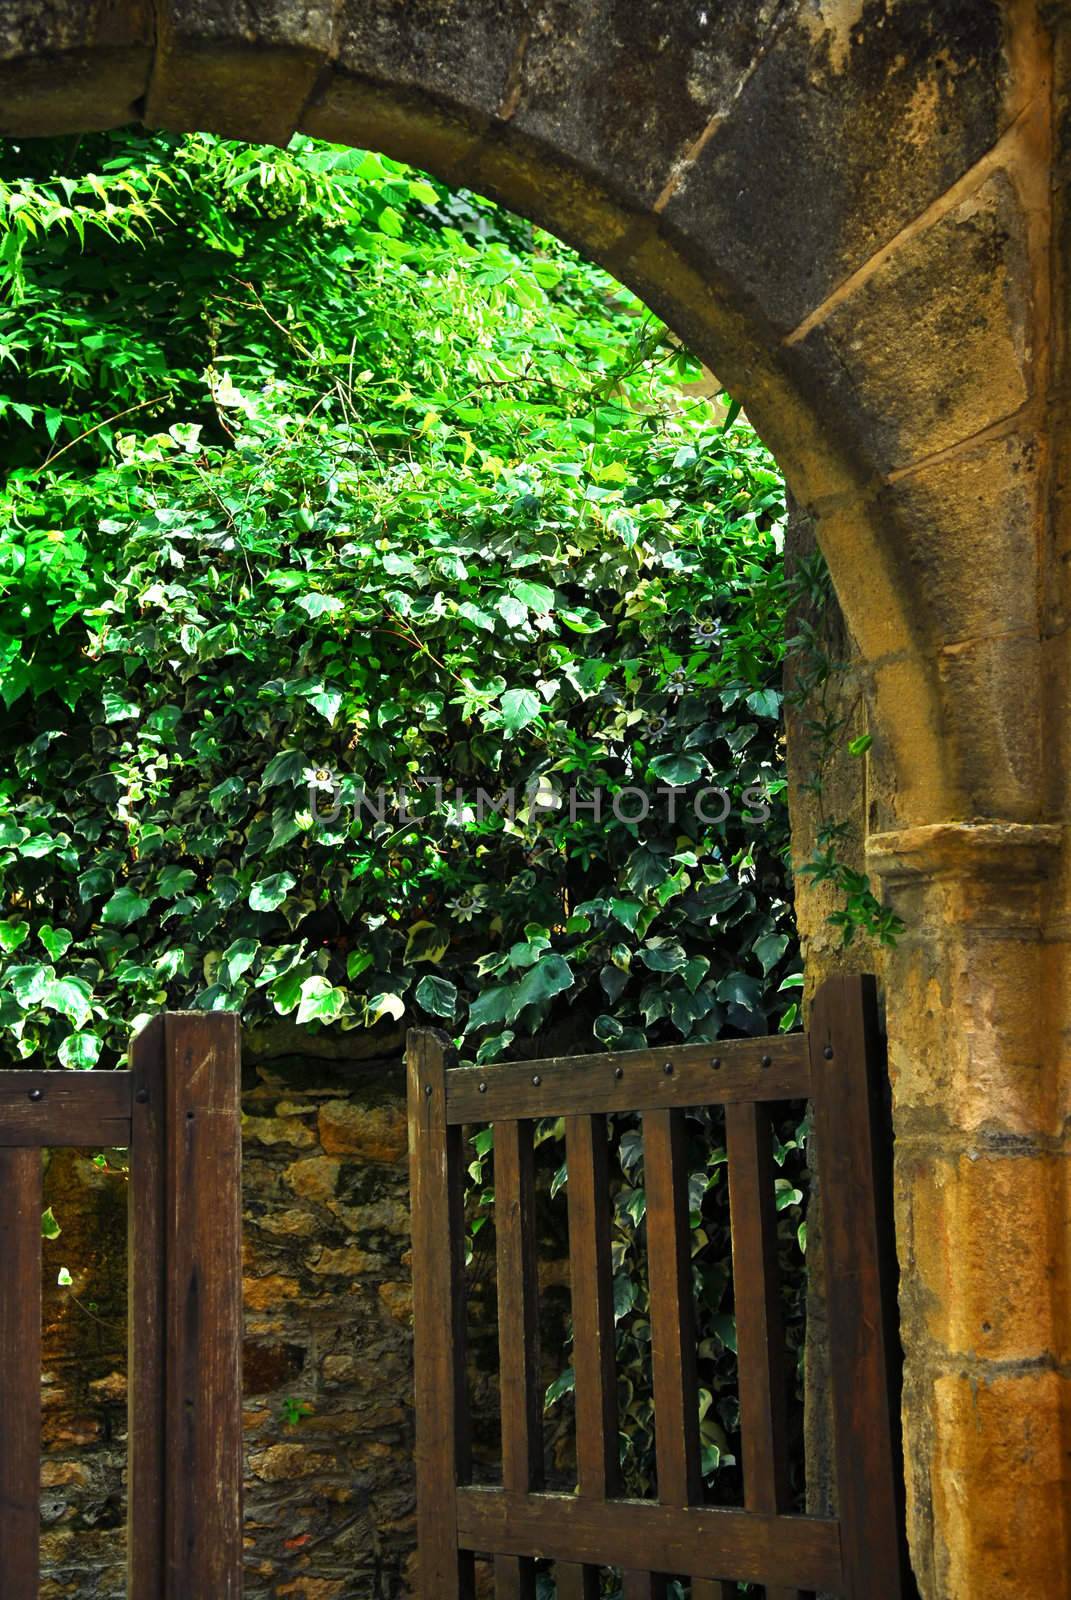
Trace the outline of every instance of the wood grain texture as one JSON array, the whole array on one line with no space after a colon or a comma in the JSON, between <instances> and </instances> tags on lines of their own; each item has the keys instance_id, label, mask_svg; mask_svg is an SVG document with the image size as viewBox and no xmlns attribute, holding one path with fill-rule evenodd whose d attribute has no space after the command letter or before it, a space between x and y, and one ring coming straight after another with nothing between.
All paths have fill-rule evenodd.
<instances>
[{"instance_id":1,"label":"wood grain texture","mask_svg":"<svg viewBox=\"0 0 1071 1600\"><path fill-rule=\"evenodd\" d=\"M769 1114L764 1106L739 1104L726 1106L726 1130L745 1501L746 1509L766 1513L786 1511L790 1508L786 1362L778 1267L775 1175ZM802 1600L797 1589L766 1585L767 1600Z\"/></svg>"},{"instance_id":2,"label":"wood grain texture","mask_svg":"<svg viewBox=\"0 0 1071 1600\"><path fill-rule=\"evenodd\" d=\"M600 1600L601 1590L599 1568L562 1562L556 1562L554 1572L557 1600Z\"/></svg>"},{"instance_id":3,"label":"wood grain texture","mask_svg":"<svg viewBox=\"0 0 1071 1600\"><path fill-rule=\"evenodd\" d=\"M130 1072L12 1071L0 1071L0 1147L54 1147L125 1146L129 1145L132 1083Z\"/></svg>"},{"instance_id":4,"label":"wood grain texture","mask_svg":"<svg viewBox=\"0 0 1071 1600\"><path fill-rule=\"evenodd\" d=\"M37 1600L39 1574L41 1410L41 1273L42 1157L38 1148L0 1148L0 1467L0 1592L5 1600Z\"/></svg>"},{"instance_id":5,"label":"wood grain texture","mask_svg":"<svg viewBox=\"0 0 1071 1600\"><path fill-rule=\"evenodd\" d=\"M578 1492L587 1498L602 1499L621 1492L616 1383L616 1358L611 1245L611 1204L608 1167L608 1134L605 1116L569 1117L565 1124L573 1354Z\"/></svg>"},{"instance_id":6,"label":"wood grain texture","mask_svg":"<svg viewBox=\"0 0 1071 1600\"><path fill-rule=\"evenodd\" d=\"M657 1485L658 1499L663 1505L684 1506L702 1499L699 1431L695 1312L692 1288L687 1164L683 1112L656 1109L643 1115L643 1141Z\"/></svg>"},{"instance_id":7,"label":"wood grain texture","mask_svg":"<svg viewBox=\"0 0 1071 1600\"><path fill-rule=\"evenodd\" d=\"M464 1549L538 1557L576 1564L615 1565L626 1570L722 1577L756 1583L764 1581L837 1592L841 1586L840 1538L837 1520L791 1516L771 1517L746 1511L664 1506L653 1502L620 1499L599 1503L559 1494L516 1495L501 1489L466 1486L457 1490L457 1541Z\"/></svg>"},{"instance_id":8,"label":"wood grain texture","mask_svg":"<svg viewBox=\"0 0 1071 1600\"><path fill-rule=\"evenodd\" d=\"M459 1551L456 1524L456 1487L471 1475L471 1458L465 1370L465 1293L463 1188L464 1170L460 1128L446 1125L446 1064L450 1041L433 1029L421 1029L408 1034L407 1067L413 1272L417 1515L419 1558L419 1594L422 1600L473 1600L474 1567L470 1548Z\"/></svg>"},{"instance_id":9,"label":"wood grain texture","mask_svg":"<svg viewBox=\"0 0 1071 1600\"><path fill-rule=\"evenodd\" d=\"M622 1575L622 1600L667 1600L668 1592L668 1580L666 1576L659 1574L631 1571L625 1571Z\"/></svg>"},{"instance_id":10,"label":"wood grain texture","mask_svg":"<svg viewBox=\"0 0 1071 1600\"><path fill-rule=\"evenodd\" d=\"M128 1592L131 1597L158 1600L164 1595L165 1499L165 1431L166 1335L165 1172L164 1017L158 1015L147 1024L130 1047L133 1096L128 1197Z\"/></svg>"},{"instance_id":11,"label":"wood grain texture","mask_svg":"<svg viewBox=\"0 0 1071 1600\"><path fill-rule=\"evenodd\" d=\"M904 1483L899 1432L899 1343L896 1295L897 1273L891 1211L891 1129L886 1107L887 1079L873 978L838 978L827 981L817 993L812 1010L810 1044L815 1095L814 1116L822 1191L823 1234L839 1514L842 1526L845 1595L851 1600L897 1600L911 1592L904 1533Z\"/></svg>"},{"instance_id":12,"label":"wood grain texture","mask_svg":"<svg viewBox=\"0 0 1071 1600\"><path fill-rule=\"evenodd\" d=\"M447 1088L448 1122L457 1123L574 1115L589 1112L631 1111L743 1101L806 1099L810 1092L806 1042L802 1035L786 1035L768 1039L721 1041L711 1045L669 1047L661 1051L640 1051L554 1059L459 1070L449 1074Z\"/></svg>"},{"instance_id":13,"label":"wood grain texture","mask_svg":"<svg viewBox=\"0 0 1071 1600\"><path fill-rule=\"evenodd\" d=\"M168 1600L185 1600L202 1595L217 1600L239 1600L242 1583L242 1469L241 1354L242 1343L240 1046L237 1016L226 1013L167 1013L164 1019L164 1087L166 1311L165 1414L165 1594Z\"/></svg>"},{"instance_id":14,"label":"wood grain texture","mask_svg":"<svg viewBox=\"0 0 1071 1600\"><path fill-rule=\"evenodd\" d=\"M496 1240L502 1477L505 1488L522 1492L543 1487L542 1417L543 1388L540 1365L538 1270L532 1123L512 1120L494 1127L494 1213ZM535 1600L535 1564L522 1558L495 1557L496 1600Z\"/></svg>"}]
</instances>

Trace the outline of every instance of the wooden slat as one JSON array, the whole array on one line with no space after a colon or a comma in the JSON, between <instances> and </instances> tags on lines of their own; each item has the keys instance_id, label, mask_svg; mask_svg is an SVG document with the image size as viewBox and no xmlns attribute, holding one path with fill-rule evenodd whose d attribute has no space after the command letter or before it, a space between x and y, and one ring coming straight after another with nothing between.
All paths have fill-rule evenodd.
<instances>
[{"instance_id":1,"label":"wooden slat","mask_svg":"<svg viewBox=\"0 0 1071 1600\"><path fill-rule=\"evenodd\" d=\"M159 1600L164 1595L165 1351L166 1308L165 1277L164 1019L158 1015L140 1032L131 1049L133 1099L128 1198L128 1591L131 1597Z\"/></svg>"},{"instance_id":2,"label":"wooden slat","mask_svg":"<svg viewBox=\"0 0 1071 1600\"><path fill-rule=\"evenodd\" d=\"M494 1127L494 1211L496 1235L502 1470L504 1487L521 1493L542 1487L543 1471L537 1243L532 1124L526 1121L509 1121ZM535 1563L509 1556L495 1558L496 1600L535 1600Z\"/></svg>"},{"instance_id":3,"label":"wooden slat","mask_svg":"<svg viewBox=\"0 0 1071 1600\"><path fill-rule=\"evenodd\" d=\"M903 1474L899 1432L899 1347L896 1298L897 1274L891 1214L891 1133L885 1103L887 1084L873 978L838 978L827 981L817 993L812 1010L810 1044L815 1096L814 1117L820 1174L839 1515L842 1526L845 1596L850 1600L898 1600L910 1590L904 1533Z\"/></svg>"},{"instance_id":4,"label":"wooden slat","mask_svg":"<svg viewBox=\"0 0 1071 1600\"><path fill-rule=\"evenodd\" d=\"M765 1106L739 1104L726 1106L726 1128L745 1505L748 1510L774 1514L789 1510L786 1368L777 1253L777 1228L771 1124ZM801 1600L798 1589L766 1585L766 1600Z\"/></svg>"},{"instance_id":5,"label":"wooden slat","mask_svg":"<svg viewBox=\"0 0 1071 1600\"><path fill-rule=\"evenodd\" d=\"M684 1506L702 1499L699 1434L695 1315L692 1289L687 1167L683 1115L680 1111L653 1110L643 1115L643 1137L656 1460L658 1499L664 1505Z\"/></svg>"},{"instance_id":6,"label":"wooden slat","mask_svg":"<svg viewBox=\"0 0 1071 1600\"><path fill-rule=\"evenodd\" d=\"M527 1558L508 1555L496 1555L493 1560L495 1600L536 1600L536 1572L535 1563Z\"/></svg>"},{"instance_id":7,"label":"wooden slat","mask_svg":"<svg viewBox=\"0 0 1071 1600\"><path fill-rule=\"evenodd\" d=\"M836 1520L792 1516L770 1517L757 1513L701 1507L671 1507L644 1501L617 1499L600 1504L572 1495L544 1494L524 1496L497 1489L468 1486L457 1490L458 1542L464 1549L533 1556L573 1563L620 1566L626 1570L720 1576L728 1573L740 1581L794 1583L806 1589L838 1591L841 1584L840 1537Z\"/></svg>"},{"instance_id":8,"label":"wooden slat","mask_svg":"<svg viewBox=\"0 0 1071 1600\"><path fill-rule=\"evenodd\" d=\"M617 1410L615 1337L607 1128L605 1116L568 1117L565 1126L575 1401L578 1493L597 1500L620 1492L620 1459Z\"/></svg>"},{"instance_id":9,"label":"wooden slat","mask_svg":"<svg viewBox=\"0 0 1071 1600\"><path fill-rule=\"evenodd\" d=\"M578 1494L598 1501L621 1491L616 1384L616 1358L607 1123L603 1115L567 1117L565 1123L577 1470ZM562 1564L558 1568L559 1600L598 1600L600 1589L598 1568Z\"/></svg>"},{"instance_id":10,"label":"wooden slat","mask_svg":"<svg viewBox=\"0 0 1071 1600\"><path fill-rule=\"evenodd\" d=\"M622 1574L622 1600L667 1600L668 1590L668 1580L665 1575L643 1572L627 1571Z\"/></svg>"},{"instance_id":11,"label":"wooden slat","mask_svg":"<svg viewBox=\"0 0 1071 1600\"><path fill-rule=\"evenodd\" d=\"M129 1145L132 1083L130 1072L13 1071L0 1072L0 1147L50 1147L125 1146Z\"/></svg>"},{"instance_id":12,"label":"wooden slat","mask_svg":"<svg viewBox=\"0 0 1071 1600\"><path fill-rule=\"evenodd\" d=\"M0 1149L0 1590L5 1600L37 1600L39 1573L41 1409L41 1274L42 1156L36 1148Z\"/></svg>"},{"instance_id":13,"label":"wooden slat","mask_svg":"<svg viewBox=\"0 0 1071 1600\"><path fill-rule=\"evenodd\" d=\"M241 1351L242 1339L240 1069L238 1018L228 1013L169 1013L164 1018L166 1185L165 1247L167 1280L165 1420L166 1598L174 1600L209 1594L215 1600L237 1600L242 1588L242 1475Z\"/></svg>"},{"instance_id":14,"label":"wooden slat","mask_svg":"<svg viewBox=\"0 0 1071 1600\"><path fill-rule=\"evenodd\" d=\"M599 1568L562 1562L555 1564L555 1580L557 1600L600 1600L601 1587Z\"/></svg>"},{"instance_id":15,"label":"wooden slat","mask_svg":"<svg viewBox=\"0 0 1071 1600\"><path fill-rule=\"evenodd\" d=\"M714 1579L693 1579L691 1587L691 1600L736 1600L736 1585Z\"/></svg>"},{"instance_id":16,"label":"wooden slat","mask_svg":"<svg viewBox=\"0 0 1071 1600\"><path fill-rule=\"evenodd\" d=\"M663 1051L640 1051L534 1061L452 1071L447 1082L447 1121L457 1123L575 1115L591 1112L631 1111L755 1100L807 1099L810 1089L806 1042L801 1034L766 1039L723 1041L711 1045L670 1047Z\"/></svg>"},{"instance_id":17,"label":"wooden slat","mask_svg":"<svg viewBox=\"0 0 1071 1600\"><path fill-rule=\"evenodd\" d=\"M471 1465L465 1373L465 1330L463 1164L460 1128L446 1126L446 1063L449 1041L434 1029L410 1031L407 1052L413 1267L417 1517L421 1600L472 1600L475 1586L471 1547L459 1553L456 1535L456 1485L470 1477Z\"/></svg>"}]
</instances>

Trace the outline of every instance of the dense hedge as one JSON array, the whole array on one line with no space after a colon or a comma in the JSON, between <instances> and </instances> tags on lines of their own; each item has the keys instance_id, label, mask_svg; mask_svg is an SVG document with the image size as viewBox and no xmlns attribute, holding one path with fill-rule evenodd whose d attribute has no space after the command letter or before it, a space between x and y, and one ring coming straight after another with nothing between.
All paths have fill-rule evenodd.
<instances>
[{"instance_id":1,"label":"dense hedge","mask_svg":"<svg viewBox=\"0 0 1071 1600\"><path fill-rule=\"evenodd\" d=\"M785 894L786 821L779 761L783 485L745 420L691 393L700 369L618 284L517 220L376 156L299 142L288 152L130 133L86 140L75 150L7 146L0 172L32 171L7 214L4 419L9 472L0 540L0 657L8 716L2 750L0 1026L10 1054L83 1066L115 1059L136 1016L167 1002L354 1028L405 1015L435 1017L482 1057L501 1054L568 1015L577 1043L706 1038L791 1024L796 957Z\"/></svg>"}]
</instances>

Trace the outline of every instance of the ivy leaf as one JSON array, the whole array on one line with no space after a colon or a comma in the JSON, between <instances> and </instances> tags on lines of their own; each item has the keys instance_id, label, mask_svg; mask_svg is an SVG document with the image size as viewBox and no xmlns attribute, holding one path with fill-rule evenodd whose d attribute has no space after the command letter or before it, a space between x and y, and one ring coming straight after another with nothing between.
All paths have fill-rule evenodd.
<instances>
[{"instance_id":1,"label":"ivy leaf","mask_svg":"<svg viewBox=\"0 0 1071 1600\"><path fill-rule=\"evenodd\" d=\"M480 1028L506 1021L513 1013L510 1008L514 989L513 985L501 985L484 989L471 1003L465 1030L466 1034Z\"/></svg>"},{"instance_id":2,"label":"ivy leaf","mask_svg":"<svg viewBox=\"0 0 1071 1600\"><path fill-rule=\"evenodd\" d=\"M272 912L280 907L296 884L296 878L290 872L282 872L261 880L251 888L248 898L249 909L260 912Z\"/></svg>"},{"instance_id":3,"label":"ivy leaf","mask_svg":"<svg viewBox=\"0 0 1071 1600\"><path fill-rule=\"evenodd\" d=\"M297 750L283 750L266 765L261 781L262 787L266 789L282 783L297 783L303 776L306 770L307 762L304 752Z\"/></svg>"},{"instance_id":4,"label":"ivy leaf","mask_svg":"<svg viewBox=\"0 0 1071 1600\"><path fill-rule=\"evenodd\" d=\"M143 918L149 910L151 901L136 893L130 886L123 886L117 890L106 903L101 914L101 921L108 926L127 927Z\"/></svg>"},{"instance_id":5,"label":"ivy leaf","mask_svg":"<svg viewBox=\"0 0 1071 1600\"><path fill-rule=\"evenodd\" d=\"M156 884L156 891L162 898L173 899L188 892L196 882L196 874L193 870L175 865L167 865L163 869Z\"/></svg>"},{"instance_id":6,"label":"ivy leaf","mask_svg":"<svg viewBox=\"0 0 1071 1600\"><path fill-rule=\"evenodd\" d=\"M300 1025L314 1021L331 1022L337 1019L346 1006L347 998L345 991L332 985L326 977L315 975L305 979L300 986L300 1000L296 1021Z\"/></svg>"},{"instance_id":7,"label":"ivy leaf","mask_svg":"<svg viewBox=\"0 0 1071 1600\"><path fill-rule=\"evenodd\" d=\"M391 992L382 992L366 1000L365 1005L366 1018L370 1027L385 1016L389 1016L400 1022L405 1014L405 1005L403 1000L398 994Z\"/></svg>"},{"instance_id":8,"label":"ivy leaf","mask_svg":"<svg viewBox=\"0 0 1071 1600\"><path fill-rule=\"evenodd\" d=\"M329 723L334 722L341 707L343 697L341 691L326 686L306 696L310 704L322 714Z\"/></svg>"},{"instance_id":9,"label":"ivy leaf","mask_svg":"<svg viewBox=\"0 0 1071 1600\"><path fill-rule=\"evenodd\" d=\"M233 987L252 964L260 948L260 941L249 936L234 941L224 952L220 964L221 973L228 987Z\"/></svg>"},{"instance_id":10,"label":"ivy leaf","mask_svg":"<svg viewBox=\"0 0 1071 1600\"><path fill-rule=\"evenodd\" d=\"M39 937L53 961L59 961L73 942L73 935L66 929L54 929L46 923L39 931Z\"/></svg>"},{"instance_id":11,"label":"ivy leaf","mask_svg":"<svg viewBox=\"0 0 1071 1600\"><path fill-rule=\"evenodd\" d=\"M15 918L9 918L0 922L0 949L9 954L17 950L30 934L30 924L23 919Z\"/></svg>"},{"instance_id":12,"label":"ivy leaf","mask_svg":"<svg viewBox=\"0 0 1071 1600\"><path fill-rule=\"evenodd\" d=\"M514 689L506 692L501 699L503 715L503 724L508 734L515 734L536 720L542 708L538 696L530 690L522 689Z\"/></svg>"},{"instance_id":13,"label":"ivy leaf","mask_svg":"<svg viewBox=\"0 0 1071 1600\"><path fill-rule=\"evenodd\" d=\"M443 934L435 924L425 919L413 924L409 929L403 960L408 964L424 961L438 964L449 947L449 934Z\"/></svg>"},{"instance_id":14,"label":"ivy leaf","mask_svg":"<svg viewBox=\"0 0 1071 1600\"><path fill-rule=\"evenodd\" d=\"M456 1011L457 997L457 990L455 985L447 980L433 975L427 975L420 980L415 991L415 999L424 1010L433 1015L453 1020Z\"/></svg>"},{"instance_id":15,"label":"ivy leaf","mask_svg":"<svg viewBox=\"0 0 1071 1600\"><path fill-rule=\"evenodd\" d=\"M510 595L503 595L495 602L495 608L510 628L515 629L520 627L526 622L528 614L528 608L520 599Z\"/></svg>"},{"instance_id":16,"label":"ivy leaf","mask_svg":"<svg viewBox=\"0 0 1071 1600\"><path fill-rule=\"evenodd\" d=\"M41 1220L41 1236L48 1240L53 1240L59 1237L62 1230L54 1214L53 1208L50 1206L43 1212Z\"/></svg>"},{"instance_id":17,"label":"ivy leaf","mask_svg":"<svg viewBox=\"0 0 1071 1600\"><path fill-rule=\"evenodd\" d=\"M59 1060L64 1067L76 1070L89 1070L94 1067L101 1053L102 1041L98 1035L92 1032L85 1031L71 1034L61 1043L58 1053Z\"/></svg>"},{"instance_id":18,"label":"ivy leaf","mask_svg":"<svg viewBox=\"0 0 1071 1600\"><path fill-rule=\"evenodd\" d=\"M52 966L39 963L31 963L10 968L6 974L5 980L22 1009L31 1009L40 1003L48 983L55 978L55 972Z\"/></svg>"},{"instance_id":19,"label":"ivy leaf","mask_svg":"<svg viewBox=\"0 0 1071 1600\"><path fill-rule=\"evenodd\" d=\"M762 964L764 976L768 974L780 959L788 947L789 939L787 934L769 934L757 940L753 948Z\"/></svg>"},{"instance_id":20,"label":"ivy leaf","mask_svg":"<svg viewBox=\"0 0 1071 1600\"><path fill-rule=\"evenodd\" d=\"M668 973L679 972L686 964L686 955L678 940L653 940L638 952L639 958L650 971Z\"/></svg>"},{"instance_id":21,"label":"ivy leaf","mask_svg":"<svg viewBox=\"0 0 1071 1600\"><path fill-rule=\"evenodd\" d=\"M308 593L299 597L296 602L313 620L326 615L334 615L342 611L345 603L337 596L319 593Z\"/></svg>"},{"instance_id":22,"label":"ivy leaf","mask_svg":"<svg viewBox=\"0 0 1071 1600\"><path fill-rule=\"evenodd\" d=\"M104 721L108 723L138 718L141 710L137 704L126 697L111 691L105 691L102 696L102 702L104 710Z\"/></svg>"},{"instance_id":23,"label":"ivy leaf","mask_svg":"<svg viewBox=\"0 0 1071 1600\"><path fill-rule=\"evenodd\" d=\"M575 1373L573 1367L568 1367L547 1387L544 1403L544 1410L548 1410L565 1395L575 1390Z\"/></svg>"},{"instance_id":24,"label":"ivy leaf","mask_svg":"<svg viewBox=\"0 0 1071 1600\"><path fill-rule=\"evenodd\" d=\"M527 580L514 580L511 585L512 593L529 608L539 614L546 614L552 611L554 604L554 591L544 585Z\"/></svg>"},{"instance_id":25,"label":"ivy leaf","mask_svg":"<svg viewBox=\"0 0 1071 1600\"><path fill-rule=\"evenodd\" d=\"M666 783L674 787L685 787L699 779L706 769L706 763L698 756L682 754L670 754L654 758L650 764L651 771Z\"/></svg>"},{"instance_id":26,"label":"ivy leaf","mask_svg":"<svg viewBox=\"0 0 1071 1600\"><path fill-rule=\"evenodd\" d=\"M760 716L771 718L777 718L780 714L782 695L775 689L763 689L748 695L746 699L746 704L753 713Z\"/></svg>"},{"instance_id":27,"label":"ivy leaf","mask_svg":"<svg viewBox=\"0 0 1071 1600\"><path fill-rule=\"evenodd\" d=\"M526 1005L544 1002L573 986L575 979L569 963L559 954L551 953L541 958L537 964L529 970L524 978L514 990L506 1020L514 1020Z\"/></svg>"},{"instance_id":28,"label":"ivy leaf","mask_svg":"<svg viewBox=\"0 0 1071 1600\"><path fill-rule=\"evenodd\" d=\"M92 989L84 980L74 977L47 979L42 992L40 1002L42 1006L64 1016L79 1030L90 1017Z\"/></svg>"}]
</instances>

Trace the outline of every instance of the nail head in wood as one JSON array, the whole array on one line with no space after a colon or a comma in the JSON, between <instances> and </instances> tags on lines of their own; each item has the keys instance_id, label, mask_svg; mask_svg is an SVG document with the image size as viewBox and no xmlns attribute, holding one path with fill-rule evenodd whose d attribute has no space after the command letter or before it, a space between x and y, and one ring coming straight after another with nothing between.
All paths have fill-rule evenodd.
<instances>
[{"instance_id":1,"label":"nail head in wood","mask_svg":"<svg viewBox=\"0 0 1071 1600\"><path fill-rule=\"evenodd\" d=\"M425 1097L430 1097L433 1092L433 1086L430 1084L425 1084L424 1091Z\"/></svg>"},{"instance_id":2,"label":"nail head in wood","mask_svg":"<svg viewBox=\"0 0 1071 1600\"><path fill-rule=\"evenodd\" d=\"M624 1075L624 1068L618 1065L614 1070L615 1079L621 1080Z\"/></svg>"},{"instance_id":3,"label":"nail head in wood","mask_svg":"<svg viewBox=\"0 0 1071 1600\"><path fill-rule=\"evenodd\" d=\"M483 1094L487 1092L487 1085L486 1081L481 1081L478 1087L480 1093Z\"/></svg>"},{"instance_id":4,"label":"nail head in wood","mask_svg":"<svg viewBox=\"0 0 1071 1600\"><path fill-rule=\"evenodd\" d=\"M672 1075L674 1071L673 1063L667 1060L664 1064L663 1070L666 1075Z\"/></svg>"},{"instance_id":5,"label":"nail head in wood","mask_svg":"<svg viewBox=\"0 0 1071 1600\"><path fill-rule=\"evenodd\" d=\"M722 1063L720 1057L715 1056L711 1060L710 1066L714 1070L719 1070Z\"/></svg>"},{"instance_id":6,"label":"nail head in wood","mask_svg":"<svg viewBox=\"0 0 1071 1600\"><path fill-rule=\"evenodd\" d=\"M141 1087L136 1092L135 1098L138 1104L147 1104L149 1100L149 1092L147 1088Z\"/></svg>"},{"instance_id":7,"label":"nail head in wood","mask_svg":"<svg viewBox=\"0 0 1071 1600\"><path fill-rule=\"evenodd\" d=\"M42 1100L43 1096L43 1091L39 1088L34 1088L29 1091L29 1099L33 1102L38 1102Z\"/></svg>"},{"instance_id":8,"label":"nail head in wood","mask_svg":"<svg viewBox=\"0 0 1071 1600\"><path fill-rule=\"evenodd\" d=\"M770 1067L772 1063L772 1058L768 1055L763 1055L761 1058L761 1065L764 1069Z\"/></svg>"},{"instance_id":9,"label":"nail head in wood","mask_svg":"<svg viewBox=\"0 0 1071 1600\"><path fill-rule=\"evenodd\" d=\"M538 1087L541 1085L542 1080L540 1074L535 1074L532 1078L532 1082L533 1086Z\"/></svg>"},{"instance_id":10,"label":"nail head in wood","mask_svg":"<svg viewBox=\"0 0 1071 1600\"><path fill-rule=\"evenodd\" d=\"M823 1050L823 1055L825 1059L830 1060L833 1058L834 1052L832 1045L827 1044Z\"/></svg>"}]
</instances>

